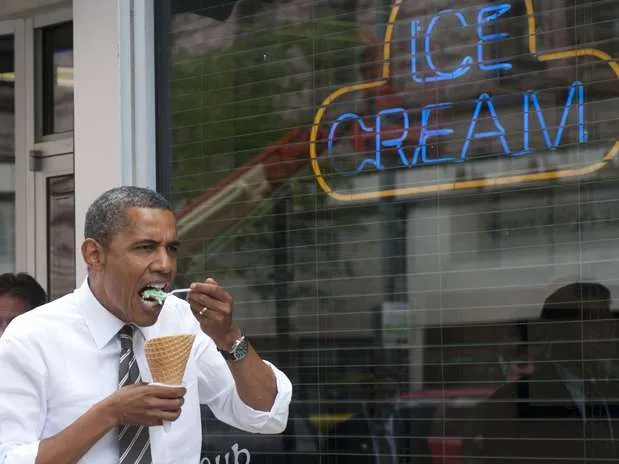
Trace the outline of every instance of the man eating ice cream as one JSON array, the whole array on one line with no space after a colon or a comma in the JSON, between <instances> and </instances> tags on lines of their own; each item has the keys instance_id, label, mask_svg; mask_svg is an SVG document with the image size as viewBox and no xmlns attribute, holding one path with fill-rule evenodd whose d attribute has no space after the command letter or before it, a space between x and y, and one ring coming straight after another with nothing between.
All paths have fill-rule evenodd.
<instances>
[{"instance_id":1,"label":"man eating ice cream","mask_svg":"<svg viewBox=\"0 0 619 464\"><path fill-rule=\"evenodd\" d=\"M89 273L85 282L72 293L15 319L0 341L0 460L2 464L123 463L199 463L201 445L200 404L206 404L220 420L244 430L259 433L280 433L286 426L292 387L287 377L271 364L261 359L233 320L233 297L213 278L192 284L185 300L168 294L176 272L177 241L175 216L166 200L155 192L137 187L119 187L106 192L91 205L86 215L85 236L81 249ZM195 336L180 388L146 384L153 380L145 356L144 347L147 340L179 334ZM169 422L172 426L166 431L161 425Z\"/></svg>"}]
</instances>

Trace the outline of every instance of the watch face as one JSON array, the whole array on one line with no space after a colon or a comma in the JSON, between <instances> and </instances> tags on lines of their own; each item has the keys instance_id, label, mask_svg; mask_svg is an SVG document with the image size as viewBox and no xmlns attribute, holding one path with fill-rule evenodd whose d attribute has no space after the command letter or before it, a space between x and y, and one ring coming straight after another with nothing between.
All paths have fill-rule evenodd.
<instances>
[{"instance_id":1,"label":"watch face","mask_svg":"<svg viewBox=\"0 0 619 464\"><path fill-rule=\"evenodd\" d=\"M245 358L247 356L248 352L248 343L247 339L243 336L233 349L231 354L234 360L241 360Z\"/></svg>"}]
</instances>

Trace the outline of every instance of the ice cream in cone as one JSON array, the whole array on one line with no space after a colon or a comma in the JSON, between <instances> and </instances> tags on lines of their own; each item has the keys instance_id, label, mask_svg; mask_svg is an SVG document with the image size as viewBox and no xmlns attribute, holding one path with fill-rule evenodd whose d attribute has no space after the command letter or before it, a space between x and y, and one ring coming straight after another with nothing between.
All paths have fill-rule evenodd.
<instances>
[{"instance_id":1,"label":"ice cream in cone","mask_svg":"<svg viewBox=\"0 0 619 464\"><path fill-rule=\"evenodd\" d=\"M181 386L189 356L195 336L188 334L177 335L158 337L147 340L145 344L145 353L151 373L154 382L159 384Z\"/></svg>"}]
</instances>

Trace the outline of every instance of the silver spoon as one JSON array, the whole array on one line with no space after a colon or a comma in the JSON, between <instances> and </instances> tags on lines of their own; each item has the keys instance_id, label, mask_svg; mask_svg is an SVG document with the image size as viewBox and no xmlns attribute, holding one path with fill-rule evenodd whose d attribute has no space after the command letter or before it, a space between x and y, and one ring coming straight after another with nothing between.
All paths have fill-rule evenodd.
<instances>
[{"instance_id":1,"label":"silver spoon","mask_svg":"<svg viewBox=\"0 0 619 464\"><path fill-rule=\"evenodd\" d=\"M184 288L180 289L176 289L171 291L167 294L168 296L173 295L185 293L186 294L192 289L189 288ZM187 295L184 296L185 299Z\"/></svg>"}]
</instances>

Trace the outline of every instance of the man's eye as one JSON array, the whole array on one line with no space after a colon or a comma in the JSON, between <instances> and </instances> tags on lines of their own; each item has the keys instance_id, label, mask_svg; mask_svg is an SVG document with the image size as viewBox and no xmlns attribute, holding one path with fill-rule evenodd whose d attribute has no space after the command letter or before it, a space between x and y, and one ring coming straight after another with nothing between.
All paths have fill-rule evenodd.
<instances>
[{"instance_id":1,"label":"man's eye","mask_svg":"<svg viewBox=\"0 0 619 464\"><path fill-rule=\"evenodd\" d=\"M177 253L179 249L179 246L177 245L172 245L168 247L169 251L173 253Z\"/></svg>"}]
</instances>

